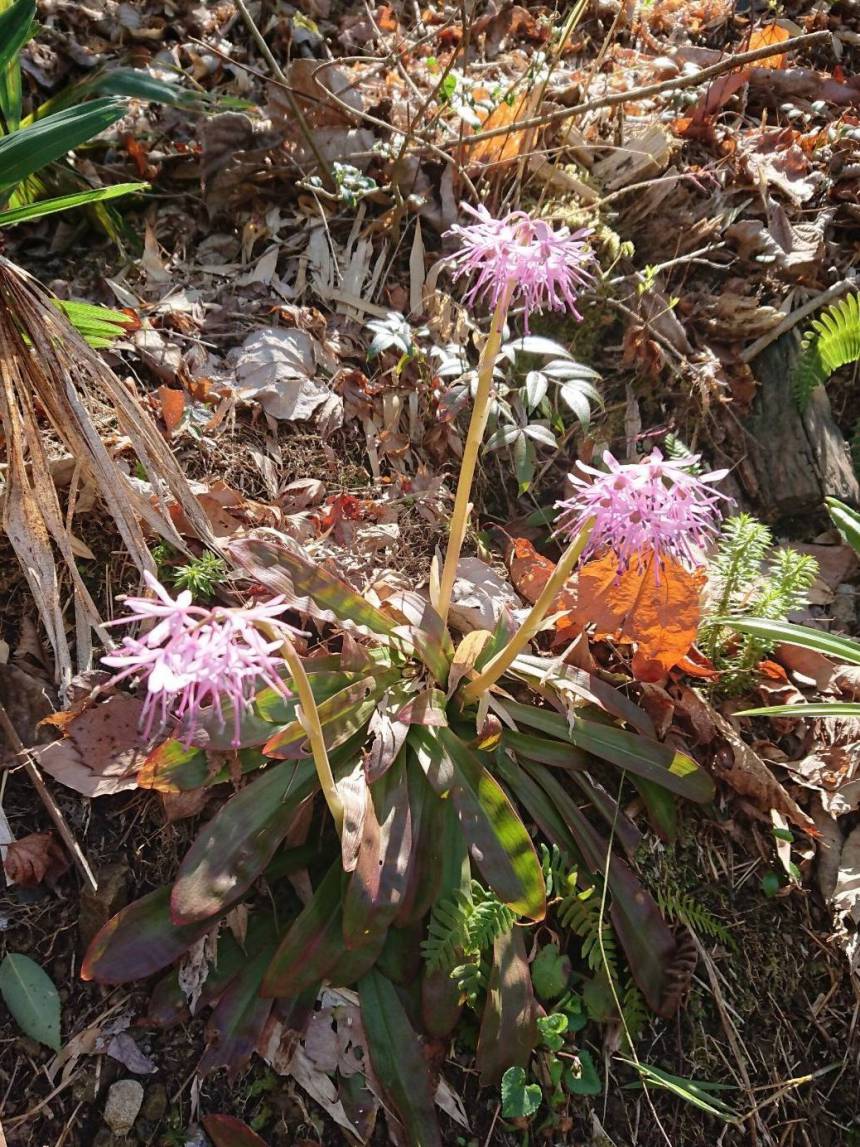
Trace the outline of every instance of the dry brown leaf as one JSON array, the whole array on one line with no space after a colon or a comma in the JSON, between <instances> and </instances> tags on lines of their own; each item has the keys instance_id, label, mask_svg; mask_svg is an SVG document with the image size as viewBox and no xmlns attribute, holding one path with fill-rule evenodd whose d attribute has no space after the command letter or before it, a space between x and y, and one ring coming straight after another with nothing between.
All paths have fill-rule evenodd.
<instances>
[{"instance_id":1,"label":"dry brown leaf","mask_svg":"<svg viewBox=\"0 0 860 1147\"><path fill-rule=\"evenodd\" d=\"M137 787L137 774L146 757L139 726L143 703L135 697L118 694L82 712L66 725L63 738L33 752L44 771L62 783L88 797L107 795Z\"/></svg>"},{"instance_id":2,"label":"dry brown leaf","mask_svg":"<svg viewBox=\"0 0 860 1147\"><path fill-rule=\"evenodd\" d=\"M819 834L816 825L772 774L767 766L750 746L746 744L728 720L709 704L708 706L715 726L726 742L731 752L731 760L725 755L718 754L715 760L715 770L718 776L738 793L747 798L763 812L769 814L773 808L786 815L795 825L814 837Z\"/></svg>"},{"instance_id":3,"label":"dry brown leaf","mask_svg":"<svg viewBox=\"0 0 860 1147\"><path fill-rule=\"evenodd\" d=\"M184 415L186 402L184 392L163 385L158 388L156 393L160 406L160 412L168 433L171 437L180 424Z\"/></svg>"},{"instance_id":4,"label":"dry brown leaf","mask_svg":"<svg viewBox=\"0 0 860 1147\"><path fill-rule=\"evenodd\" d=\"M16 883L24 887L32 887L44 882L53 885L58 877L68 869L70 860L53 832L31 833L8 845L4 865L5 872L9 883Z\"/></svg>"},{"instance_id":5,"label":"dry brown leaf","mask_svg":"<svg viewBox=\"0 0 860 1147\"><path fill-rule=\"evenodd\" d=\"M580 571L576 583L576 600L572 615L579 626L594 625L597 637L612 636L638 645L631 665L637 680L658 681L688 653L695 639L701 614L700 600L704 579L701 572L692 573L670 558L663 562L658 573L652 558L640 570L635 562L619 574L614 554L587 563Z\"/></svg>"}]
</instances>

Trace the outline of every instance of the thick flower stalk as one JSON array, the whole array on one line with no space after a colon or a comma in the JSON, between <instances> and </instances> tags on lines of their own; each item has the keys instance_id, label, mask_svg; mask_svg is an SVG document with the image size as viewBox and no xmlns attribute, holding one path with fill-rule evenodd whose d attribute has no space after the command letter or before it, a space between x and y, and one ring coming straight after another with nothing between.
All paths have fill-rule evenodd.
<instances>
[{"instance_id":1,"label":"thick flower stalk","mask_svg":"<svg viewBox=\"0 0 860 1147\"><path fill-rule=\"evenodd\" d=\"M656 447L642 463L622 464L607 451L602 457L607 470L603 471L578 463L578 469L591 480L575 474L568 475L576 490L571 497L555 504L560 511L557 523L557 532L573 538L588 521L594 522L589 541L582 553L582 561L609 550L617 558L620 572L635 562L640 569L655 556L657 573L664 559L672 559L690 568L703 565L705 550L717 532L722 515L719 503L731 500L712 487L729 472L724 470L701 474L694 473L699 456L666 460Z\"/></svg>"},{"instance_id":2,"label":"thick flower stalk","mask_svg":"<svg viewBox=\"0 0 860 1147\"><path fill-rule=\"evenodd\" d=\"M474 283L463 299L470 305L483 297L494 307L490 332L480 355L476 395L461 464L444 564L434 603L444 623L447 619L458 563L469 519L471 490L488 415L492 378L510 305L519 301L523 306L526 331L530 314L544 309L567 310L577 319L582 318L576 308L578 290L592 281L587 268L593 256L586 244L587 229L571 234L566 227L555 231L545 222L518 211L496 221L484 207L464 207L478 222L464 226L454 226L448 234L458 237L462 247L452 258L455 276L474 275Z\"/></svg>"},{"instance_id":3,"label":"thick flower stalk","mask_svg":"<svg viewBox=\"0 0 860 1147\"><path fill-rule=\"evenodd\" d=\"M107 624L123 625L149 621L156 623L139 637L125 636L119 648L103 658L103 663L119 670L112 684L134 675L147 686L142 717L145 735L149 736L157 720L163 726L171 715L184 724L186 743L192 742L202 710L212 707L223 725L226 720L223 704L230 703L234 724L233 746L239 746L242 714L250 708L261 681L289 695L279 674L285 664L279 655L281 640L265 639L257 624L271 622L288 608L279 598L266 604L242 608L205 608L193 605L191 591L185 590L174 599L153 575L145 571L144 578L155 598L129 596L124 600L130 614Z\"/></svg>"}]
</instances>

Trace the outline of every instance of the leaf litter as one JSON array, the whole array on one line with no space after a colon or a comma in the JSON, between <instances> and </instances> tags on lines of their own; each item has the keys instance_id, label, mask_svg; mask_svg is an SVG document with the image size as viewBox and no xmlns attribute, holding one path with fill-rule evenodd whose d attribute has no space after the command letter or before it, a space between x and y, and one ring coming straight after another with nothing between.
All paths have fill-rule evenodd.
<instances>
[{"instance_id":1,"label":"leaf litter","mask_svg":"<svg viewBox=\"0 0 860 1147\"><path fill-rule=\"evenodd\" d=\"M792 491L762 491L731 437L763 384L741 362L745 350L774 332L845 267L840 245L856 221L856 174L849 150L860 96L845 62L852 31L822 9L755 26L723 2L688 4L657 0L641 13L601 11L557 48L545 18L516 5L477 16L465 40L454 12L422 11L420 29L394 7L332 15L327 4L302 5L310 18L279 14L266 32L296 52L287 70L324 156L350 166L335 204L307 174L314 160L277 83L263 85L250 69L262 63L225 11L200 7L179 18L175 43L161 44L167 17L157 5L122 5L119 23L57 7L43 63L29 59L28 74L41 85L49 68L90 67L114 56L123 37L143 46L149 70L185 68L204 89L252 99L253 107L189 120L187 112L136 103L128 127L147 142L143 155L111 153L111 163L143 163L173 190L181 180L202 176L204 215L182 200L149 214L141 261L111 278L119 302L140 312L142 324L117 350L139 379L134 392L169 437L171 491L147 465L145 478L123 463L117 483L129 549L140 565L158 534L180 552L274 528L361 588L413 590L440 535L460 442L449 381L391 349L368 361L366 320L415 310L421 292L408 258L410 225L420 217L427 263L471 179L495 193L559 195L562 218L577 218L584 203L607 202L606 241L614 245L625 308L602 322L628 357L614 356L613 370L631 372L648 428L694 430L738 464L733 480L742 494L778 515ZM645 698L669 740L714 754L714 772L744 799L723 804L737 822L750 815L752 840L773 808L832 848L829 877L820 876L855 964L856 906L856 731L788 721L753 730L684 682L696 661L695 628L664 603L679 636L670 653L649 640L641 610L627 608L615 580L593 571L568 588L553 617L552 647ZM134 699L110 697L77 714L40 753L45 771L88 797L134 791L141 760ZM359 1130L339 1082L356 1074L362 1040L355 1000L325 988L292 1057L269 1051L343 1129ZM88 658L86 640L70 651L54 545L71 572L74 534L65 542L51 498L18 464L6 492L30 492L9 514L10 538L39 574L37 599L63 681ZM510 582L485 547L461 564L454 617L463 630L488 630L538 596L553 566L508 523L526 570L510 567ZM773 52L702 87L625 98L623 126L610 103L535 129L469 139L544 112L624 95L630 88L684 77L735 52L761 47ZM850 669L780 646L771 662L785 674L755 684L764 701L856 695ZM844 60L836 66L819 41L805 49L802 63L778 50L788 37L827 28ZM195 999L212 968L202 940L181 977ZM824 581L812 614L817 621L854 575L845 568ZM489 461L482 499L502 521L522 509L496 491ZM319 63L314 54L324 40L340 55L375 52L378 58ZM458 83L447 103L433 95L447 65ZM534 54L550 50L550 75L535 82ZM670 405L659 401L657 380L681 382ZM270 1029L269 1049L291 1044L288 1027ZM99 614L82 593L76 605L91 626ZM455 1121L459 1097L448 1089L443 1105ZM611 422L599 424L598 435L623 437Z\"/></svg>"}]
</instances>

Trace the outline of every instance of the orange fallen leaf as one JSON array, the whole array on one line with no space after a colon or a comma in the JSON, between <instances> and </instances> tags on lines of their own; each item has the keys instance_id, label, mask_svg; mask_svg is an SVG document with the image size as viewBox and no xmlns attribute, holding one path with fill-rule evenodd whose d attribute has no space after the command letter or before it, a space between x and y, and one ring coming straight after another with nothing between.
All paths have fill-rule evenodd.
<instances>
[{"instance_id":1,"label":"orange fallen leaf","mask_svg":"<svg viewBox=\"0 0 860 1147\"><path fill-rule=\"evenodd\" d=\"M477 166L498 168L514 162L531 149L536 129L527 129L503 134L479 141L472 145L465 143L458 149L460 163L470 169ZM479 131L487 131L505 128L534 115L539 104L543 86L537 85L517 99L510 103L503 101L483 120Z\"/></svg>"},{"instance_id":2,"label":"orange fallen leaf","mask_svg":"<svg viewBox=\"0 0 860 1147\"><path fill-rule=\"evenodd\" d=\"M779 23L775 22L754 30L744 51L753 51L766 46L778 45L791 38L791 32ZM786 67L787 55L783 52L769 56L755 62L753 67L782 69Z\"/></svg>"},{"instance_id":3,"label":"orange fallen leaf","mask_svg":"<svg viewBox=\"0 0 860 1147\"><path fill-rule=\"evenodd\" d=\"M699 571L692 573L670 558L663 561L657 577L653 556L640 569L635 562L619 575L615 555L608 554L587 564L580 570L577 580L573 619L582 626L593 625L597 637L612 637L638 645L631 667L638 680L657 681L688 654L695 639L701 615L700 598L705 576Z\"/></svg>"},{"instance_id":4,"label":"orange fallen leaf","mask_svg":"<svg viewBox=\"0 0 860 1147\"><path fill-rule=\"evenodd\" d=\"M185 409L185 395L183 391L161 385L156 392L160 404L162 417L168 432L171 436L181 422Z\"/></svg>"}]
</instances>

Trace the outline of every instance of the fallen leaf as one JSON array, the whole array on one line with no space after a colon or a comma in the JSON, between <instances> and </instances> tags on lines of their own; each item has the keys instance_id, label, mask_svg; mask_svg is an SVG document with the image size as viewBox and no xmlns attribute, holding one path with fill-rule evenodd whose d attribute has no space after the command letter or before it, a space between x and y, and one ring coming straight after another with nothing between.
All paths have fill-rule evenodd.
<instances>
[{"instance_id":1,"label":"fallen leaf","mask_svg":"<svg viewBox=\"0 0 860 1147\"><path fill-rule=\"evenodd\" d=\"M652 557L639 569L635 561L619 575L614 555L608 554L582 567L577 578L575 605L572 612L573 620L581 626L593 625L596 637L612 637L638 645L632 664L633 674L640 681L658 681L688 653L695 639L701 614L700 598L705 576L700 570L692 573L670 558L663 562L658 573Z\"/></svg>"},{"instance_id":2,"label":"fallen leaf","mask_svg":"<svg viewBox=\"0 0 860 1147\"><path fill-rule=\"evenodd\" d=\"M8 844L4 864L4 868L8 883L16 883L24 887L33 887L44 882L53 885L58 877L68 869L70 862L66 853L52 832L38 832L29 834Z\"/></svg>"},{"instance_id":3,"label":"fallen leaf","mask_svg":"<svg viewBox=\"0 0 860 1147\"><path fill-rule=\"evenodd\" d=\"M107 795L137 787L137 773L147 756L139 730L143 702L128 695L118 694L81 712L65 725L63 738L33 751L44 771L67 786L88 797Z\"/></svg>"},{"instance_id":4,"label":"fallen leaf","mask_svg":"<svg viewBox=\"0 0 860 1147\"><path fill-rule=\"evenodd\" d=\"M315 380L317 341L307 332L298 328L287 329L270 328L253 332L232 356L237 382L237 394L245 400L255 398L272 418L284 421L307 421L334 399L341 402L327 386Z\"/></svg>"},{"instance_id":5,"label":"fallen leaf","mask_svg":"<svg viewBox=\"0 0 860 1147\"><path fill-rule=\"evenodd\" d=\"M786 815L795 825L814 837L819 834L813 820L803 810L771 773L767 766L750 746L746 744L728 720L705 701L717 730L725 740L732 756L716 754L715 765L717 775L741 795L747 797L757 808L768 814L774 809Z\"/></svg>"},{"instance_id":6,"label":"fallen leaf","mask_svg":"<svg viewBox=\"0 0 860 1147\"><path fill-rule=\"evenodd\" d=\"M185 395L183 391L162 385L158 388L156 395L159 402L161 415L168 433L171 437L181 422L185 409Z\"/></svg>"},{"instance_id":7,"label":"fallen leaf","mask_svg":"<svg viewBox=\"0 0 860 1147\"><path fill-rule=\"evenodd\" d=\"M453 589L450 616L452 625L461 632L488 630L492 632L504 611L513 611L522 607L522 603L505 579L501 577L497 571L477 557L465 557L458 561L456 578Z\"/></svg>"}]
</instances>

